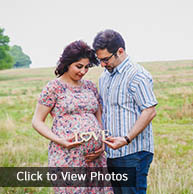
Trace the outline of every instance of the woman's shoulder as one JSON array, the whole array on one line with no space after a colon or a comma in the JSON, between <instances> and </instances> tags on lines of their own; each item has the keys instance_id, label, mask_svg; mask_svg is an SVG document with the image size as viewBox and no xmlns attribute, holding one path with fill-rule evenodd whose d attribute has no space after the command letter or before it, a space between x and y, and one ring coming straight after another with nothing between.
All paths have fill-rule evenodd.
<instances>
[{"instance_id":1,"label":"woman's shoulder","mask_svg":"<svg viewBox=\"0 0 193 194\"><path fill-rule=\"evenodd\" d=\"M94 93L98 93L98 91L97 87L95 83L89 80L84 80L84 87L89 90L93 91Z\"/></svg>"},{"instance_id":2,"label":"woman's shoulder","mask_svg":"<svg viewBox=\"0 0 193 194\"><path fill-rule=\"evenodd\" d=\"M60 90L60 84L58 80L59 79L54 79L49 81L48 81L45 87L46 88L50 90L57 91L59 88Z\"/></svg>"},{"instance_id":3,"label":"woman's shoulder","mask_svg":"<svg viewBox=\"0 0 193 194\"><path fill-rule=\"evenodd\" d=\"M83 81L83 85L88 87L92 87L96 88L96 84L90 80L81 80Z\"/></svg>"},{"instance_id":4,"label":"woman's shoulder","mask_svg":"<svg viewBox=\"0 0 193 194\"><path fill-rule=\"evenodd\" d=\"M57 86L56 79L54 79L49 81L48 81L46 85L48 87L54 87L56 84Z\"/></svg>"}]
</instances>

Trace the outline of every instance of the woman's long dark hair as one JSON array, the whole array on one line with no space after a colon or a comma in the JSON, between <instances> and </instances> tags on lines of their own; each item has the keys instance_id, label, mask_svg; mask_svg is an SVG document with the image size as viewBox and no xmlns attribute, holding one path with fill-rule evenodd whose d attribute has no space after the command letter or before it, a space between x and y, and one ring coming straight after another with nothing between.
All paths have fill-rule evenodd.
<instances>
[{"instance_id":1,"label":"woman's long dark hair","mask_svg":"<svg viewBox=\"0 0 193 194\"><path fill-rule=\"evenodd\" d=\"M58 77L62 76L64 73L68 71L69 66L73 63L78 61L83 58L88 58L90 63L90 67L95 66L93 65L98 65L99 63L96 56L95 51L88 46L84 41L78 40L80 41L75 41L68 45L64 50L59 60L55 71L55 75Z\"/></svg>"}]
</instances>

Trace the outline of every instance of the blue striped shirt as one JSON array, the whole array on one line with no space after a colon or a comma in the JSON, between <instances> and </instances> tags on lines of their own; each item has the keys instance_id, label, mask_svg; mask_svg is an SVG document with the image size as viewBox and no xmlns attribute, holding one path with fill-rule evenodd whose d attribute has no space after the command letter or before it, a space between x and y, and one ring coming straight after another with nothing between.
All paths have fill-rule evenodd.
<instances>
[{"instance_id":1,"label":"blue striped shirt","mask_svg":"<svg viewBox=\"0 0 193 194\"><path fill-rule=\"evenodd\" d=\"M109 135L114 136L126 136L132 128L144 109L156 105L157 101L153 92L153 84L152 77L149 72L144 69L141 65L132 63L128 56L123 62L116 67L112 73L109 73L106 69L102 74L99 80L99 90L103 109L102 112L102 117L103 125L104 129L109 131ZM120 157L137 152L142 151L148 151L152 153L154 152L152 126L151 122L128 146L124 146L116 150L114 150L106 146L107 158L113 158Z\"/></svg>"}]
</instances>

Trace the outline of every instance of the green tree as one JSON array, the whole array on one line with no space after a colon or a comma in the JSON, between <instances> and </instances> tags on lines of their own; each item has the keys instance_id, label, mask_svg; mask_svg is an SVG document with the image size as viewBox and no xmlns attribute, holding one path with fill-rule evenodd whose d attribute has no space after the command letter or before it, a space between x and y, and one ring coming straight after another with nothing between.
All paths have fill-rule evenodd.
<instances>
[{"instance_id":1,"label":"green tree","mask_svg":"<svg viewBox=\"0 0 193 194\"><path fill-rule=\"evenodd\" d=\"M8 46L9 41L9 37L4 35L3 32L4 34L4 29L0 28L0 70L4 69L8 69L13 67L13 59L9 53L8 54L9 48L9 44Z\"/></svg>"},{"instance_id":2,"label":"green tree","mask_svg":"<svg viewBox=\"0 0 193 194\"><path fill-rule=\"evenodd\" d=\"M14 60L14 67L17 68L29 68L29 66L31 63L30 57L28 55L24 54L21 47L16 45L15 44L12 48L11 46L10 53Z\"/></svg>"}]
</instances>

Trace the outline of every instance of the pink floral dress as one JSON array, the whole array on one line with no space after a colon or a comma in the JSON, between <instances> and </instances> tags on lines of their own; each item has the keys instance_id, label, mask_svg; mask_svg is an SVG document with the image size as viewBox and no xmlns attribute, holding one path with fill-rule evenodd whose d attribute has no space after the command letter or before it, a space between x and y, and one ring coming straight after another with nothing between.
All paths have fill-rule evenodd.
<instances>
[{"instance_id":1,"label":"pink floral dress","mask_svg":"<svg viewBox=\"0 0 193 194\"><path fill-rule=\"evenodd\" d=\"M72 136L72 134L80 132L95 132L96 136L99 137L97 141L93 136L89 141L69 150L51 141L49 145L48 154L48 163L50 167L106 167L106 158L104 152L100 157L93 161L88 163L85 162L85 155L96 150L100 148L102 144L101 137L102 139L101 129L96 118L94 114L97 110L99 105L99 97L97 89L95 85L91 81L81 80L81 86L75 87L65 83L60 82L58 79L56 79L49 82L40 95L39 103L52 108L51 113L50 113L53 119L53 124L51 129L53 133L60 137L68 137ZM112 188L106 187L96 187L92 188L88 187L76 187L78 188L70 187L56 187L54 189L56 193L67 193L69 194L88 193L92 194L97 193L103 194L101 193L109 194L113 193Z\"/></svg>"}]
</instances>

